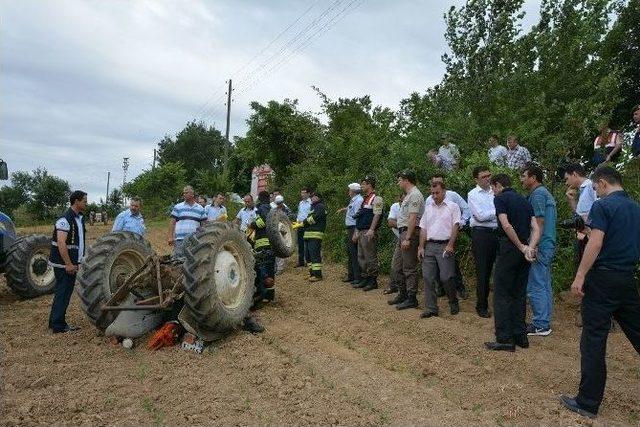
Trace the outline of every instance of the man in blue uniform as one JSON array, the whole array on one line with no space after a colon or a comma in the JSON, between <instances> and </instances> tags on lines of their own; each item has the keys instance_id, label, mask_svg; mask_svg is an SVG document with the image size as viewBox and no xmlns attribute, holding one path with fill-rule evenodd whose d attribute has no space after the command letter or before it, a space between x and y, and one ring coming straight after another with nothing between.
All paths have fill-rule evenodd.
<instances>
[{"instance_id":1,"label":"man in blue uniform","mask_svg":"<svg viewBox=\"0 0 640 427\"><path fill-rule=\"evenodd\" d=\"M53 266L56 280L55 291L49 318L49 328L55 333L64 333L80 329L79 327L67 324L65 319L66 313L74 287L79 264L84 256L85 248L85 225L82 213L86 207L87 201L87 193L76 189L70 196L70 207L61 218L56 221L51 241L51 249L49 264Z\"/></svg>"},{"instance_id":2,"label":"man in blue uniform","mask_svg":"<svg viewBox=\"0 0 640 427\"><path fill-rule=\"evenodd\" d=\"M603 398L606 379L606 344L612 317L616 320L636 351L640 354L640 298L634 274L640 259L640 206L623 190L621 174L612 167L603 166L596 169L592 178L599 200L595 201L589 214L591 220L588 242L571 289L573 293L582 296L582 333L580 346L581 358L581 379L577 397L564 395L560 397L562 404L570 410L590 418L595 418Z\"/></svg>"}]
</instances>

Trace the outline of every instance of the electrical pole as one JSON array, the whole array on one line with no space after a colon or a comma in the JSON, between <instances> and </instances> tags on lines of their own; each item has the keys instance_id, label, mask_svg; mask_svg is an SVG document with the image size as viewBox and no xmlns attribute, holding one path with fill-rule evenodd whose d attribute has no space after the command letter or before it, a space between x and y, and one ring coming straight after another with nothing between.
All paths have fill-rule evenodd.
<instances>
[{"instance_id":1,"label":"electrical pole","mask_svg":"<svg viewBox=\"0 0 640 427\"><path fill-rule=\"evenodd\" d=\"M229 133L230 131L230 120L232 92L232 81L230 78L228 82L227 103L227 111L226 122L225 139L226 139L224 155L224 167L226 170L229 155L230 147Z\"/></svg>"},{"instance_id":2,"label":"electrical pole","mask_svg":"<svg viewBox=\"0 0 640 427\"><path fill-rule=\"evenodd\" d=\"M155 170L156 160L157 151L154 147L153 159L152 170Z\"/></svg>"},{"instance_id":3,"label":"electrical pole","mask_svg":"<svg viewBox=\"0 0 640 427\"><path fill-rule=\"evenodd\" d=\"M110 175L110 171L108 172L107 181L107 185L106 196L105 200L104 205L107 205L108 201L109 193Z\"/></svg>"},{"instance_id":4,"label":"electrical pole","mask_svg":"<svg viewBox=\"0 0 640 427\"><path fill-rule=\"evenodd\" d=\"M122 191L120 192L123 192L125 183L126 183L126 176L129 165L129 159L128 157L124 157L123 160L123 167L122 165L123 171L123 178ZM124 196L123 197L123 204L125 203Z\"/></svg>"}]
</instances>

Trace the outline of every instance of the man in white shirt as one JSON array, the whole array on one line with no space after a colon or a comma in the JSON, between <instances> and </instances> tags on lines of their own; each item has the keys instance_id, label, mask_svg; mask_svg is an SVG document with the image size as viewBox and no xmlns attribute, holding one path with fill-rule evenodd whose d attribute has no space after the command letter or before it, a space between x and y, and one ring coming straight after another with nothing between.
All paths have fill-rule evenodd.
<instances>
[{"instance_id":1,"label":"man in white shirt","mask_svg":"<svg viewBox=\"0 0 640 427\"><path fill-rule=\"evenodd\" d=\"M234 224L239 225L241 231L246 232L247 228L257 219L256 209L254 205L254 200L252 195L246 194L243 199L245 207L238 212L234 220Z\"/></svg>"},{"instance_id":2,"label":"man in white shirt","mask_svg":"<svg viewBox=\"0 0 640 427\"><path fill-rule=\"evenodd\" d=\"M311 206L310 189L306 188L302 188L300 194L301 200L299 203L296 221L302 223L308 216L311 211ZM298 263L295 268L306 267L306 261L309 259L304 238L304 227L297 228L298 257Z\"/></svg>"},{"instance_id":3,"label":"man in white shirt","mask_svg":"<svg viewBox=\"0 0 640 427\"><path fill-rule=\"evenodd\" d=\"M431 185L431 192L433 203L425 205L425 209L420 222L420 239L418 251L419 258L423 260L423 272L425 287L425 309L421 316L423 318L438 316L438 307L435 289L435 282L438 278L443 285L449 300L451 315L459 314L459 306L454 282L455 272L455 243L458 235L461 218L459 207L454 203L445 199L446 189L444 183L436 182Z\"/></svg>"},{"instance_id":4,"label":"man in white shirt","mask_svg":"<svg viewBox=\"0 0 640 427\"><path fill-rule=\"evenodd\" d=\"M491 172L487 166L476 166L472 172L477 184L468 194L468 201L471 213L470 221L472 242L472 251L475 262L477 282L476 287L476 312L480 317L489 318L488 298L490 289L490 280L497 253L498 241L497 230L498 226L494 203L494 195L490 184Z\"/></svg>"},{"instance_id":5,"label":"man in white shirt","mask_svg":"<svg viewBox=\"0 0 640 427\"><path fill-rule=\"evenodd\" d=\"M361 194L361 185L355 182L348 185L348 194L350 198L348 206L338 210L337 213L345 213L345 222L346 234L345 243L348 256L347 271L347 275L342 281L346 283L361 282L360 269L358 259L358 255L357 244L353 242L353 235L355 231L356 220L354 216L360 210L363 200Z\"/></svg>"},{"instance_id":6,"label":"man in white shirt","mask_svg":"<svg viewBox=\"0 0 640 427\"><path fill-rule=\"evenodd\" d=\"M489 161L495 165L504 166L506 163L507 152L507 148L499 144L499 140L498 136L494 134L489 139L489 146L488 153Z\"/></svg>"},{"instance_id":7,"label":"man in white shirt","mask_svg":"<svg viewBox=\"0 0 640 427\"><path fill-rule=\"evenodd\" d=\"M564 176L565 183L568 188L566 195L568 203L574 214L581 217L587 224L589 213L593 204L598 198L593 186L592 181L586 177L586 172L583 166L577 163L566 165ZM586 234L580 231L576 230L576 239L574 245L574 262L577 269L582 257L586 245Z\"/></svg>"},{"instance_id":8,"label":"man in white shirt","mask_svg":"<svg viewBox=\"0 0 640 427\"><path fill-rule=\"evenodd\" d=\"M392 258L389 284L382 293L386 295L398 292L398 280L404 280L404 274L396 274L393 268L396 263L401 262L401 248L399 244L400 232L399 232L397 223L401 204L405 196L403 191L397 202L393 203L390 209L387 220L389 226L395 237L394 252Z\"/></svg>"},{"instance_id":9,"label":"man in white shirt","mask_svg":"<svg viewBox=\"0 0 640 427\"><path fill-rule=\"evenodd\" d=\"M450 142L450 136L447 134L442 134L440 139L441 139L442 144L439 148L438 152L438 156L446 163L451 165L451 169L455 169L458 164L460 158L460 154L458 149L455 145Z\"/></svg>"},{"instance_id":10,"label":"man in white shirt","mask_svg":"<svg viewBox=\"0 0 640 427\"><path fill-rule=\"evenodd\" d=\"M214 199L212 204L206 205L205 209L207 216L207 221L227 221L227 210L224 205L225 201L225 197L222 193L218 193Z\"/></svg>"}]
</instances>

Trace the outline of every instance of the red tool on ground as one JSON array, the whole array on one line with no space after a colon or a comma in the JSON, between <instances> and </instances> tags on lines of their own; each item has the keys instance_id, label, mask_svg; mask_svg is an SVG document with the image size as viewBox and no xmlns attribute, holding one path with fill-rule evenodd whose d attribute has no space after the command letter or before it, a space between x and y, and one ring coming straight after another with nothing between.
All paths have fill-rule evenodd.
<instances>
[{"instance_id":1,"label":"red tool on ground","mask_svg":"<svg viewBox=\"0 0 640 427\"><path fill-rule=\"evenodd\" d=\"M170 347L176 345L179 336L182 331L181 325L178 322L172 321L164 324L161 328L157 330L148 343L147 348L150 350L157 350L163 347Z\"/></svg>"}]
</instances>

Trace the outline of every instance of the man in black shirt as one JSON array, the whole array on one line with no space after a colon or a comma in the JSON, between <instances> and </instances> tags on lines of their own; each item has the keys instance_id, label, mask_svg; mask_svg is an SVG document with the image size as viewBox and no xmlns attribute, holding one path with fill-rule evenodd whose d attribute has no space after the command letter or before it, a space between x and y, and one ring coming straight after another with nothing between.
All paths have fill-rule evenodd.
<instances>
[{"instance_id":1,"label":"man in black shirt","mask_svg":"<svg viewBox=\"0 0 640 427\"><path fill-rule=\"evenodd\" d=\"M628 196L622 187L621 174L613 168L604 166L595 170L592 179L599 200L595 201L589 214L590 224L588 231L589 239L571 289L576 294L582 296L582 322L583 326L580 346L581 358L581 380L578 394L575 398L565 395L560 397L562 404L570 410L590 418L595 418L603 398L606 379L606 344L612 317L616 320L636 351L640 354L640 298L634 276L640 257L640 206Z\"/></svg>"},{"instance_id":2,"label":"man in black shirt","mask_svg":"<svg viewBox=\"0 0 640 427\"><path fill-rule=\"evenodd\" d=\"M495 196L494 201L499 229L499 244L495 270L494 311L496 342L485 342L486 348L490 350L507 351L515 351L515 345L525 348L529 346L525 324L526 306L526 292L529 269L529 262L533 260L535 255L529 246L535 247L540 238L540 230L535 219L533 209L527 199L515 192L511 187L511 180L506 174L499 174L491 178L491 185Z\"/></svg>"}]
</instances>

